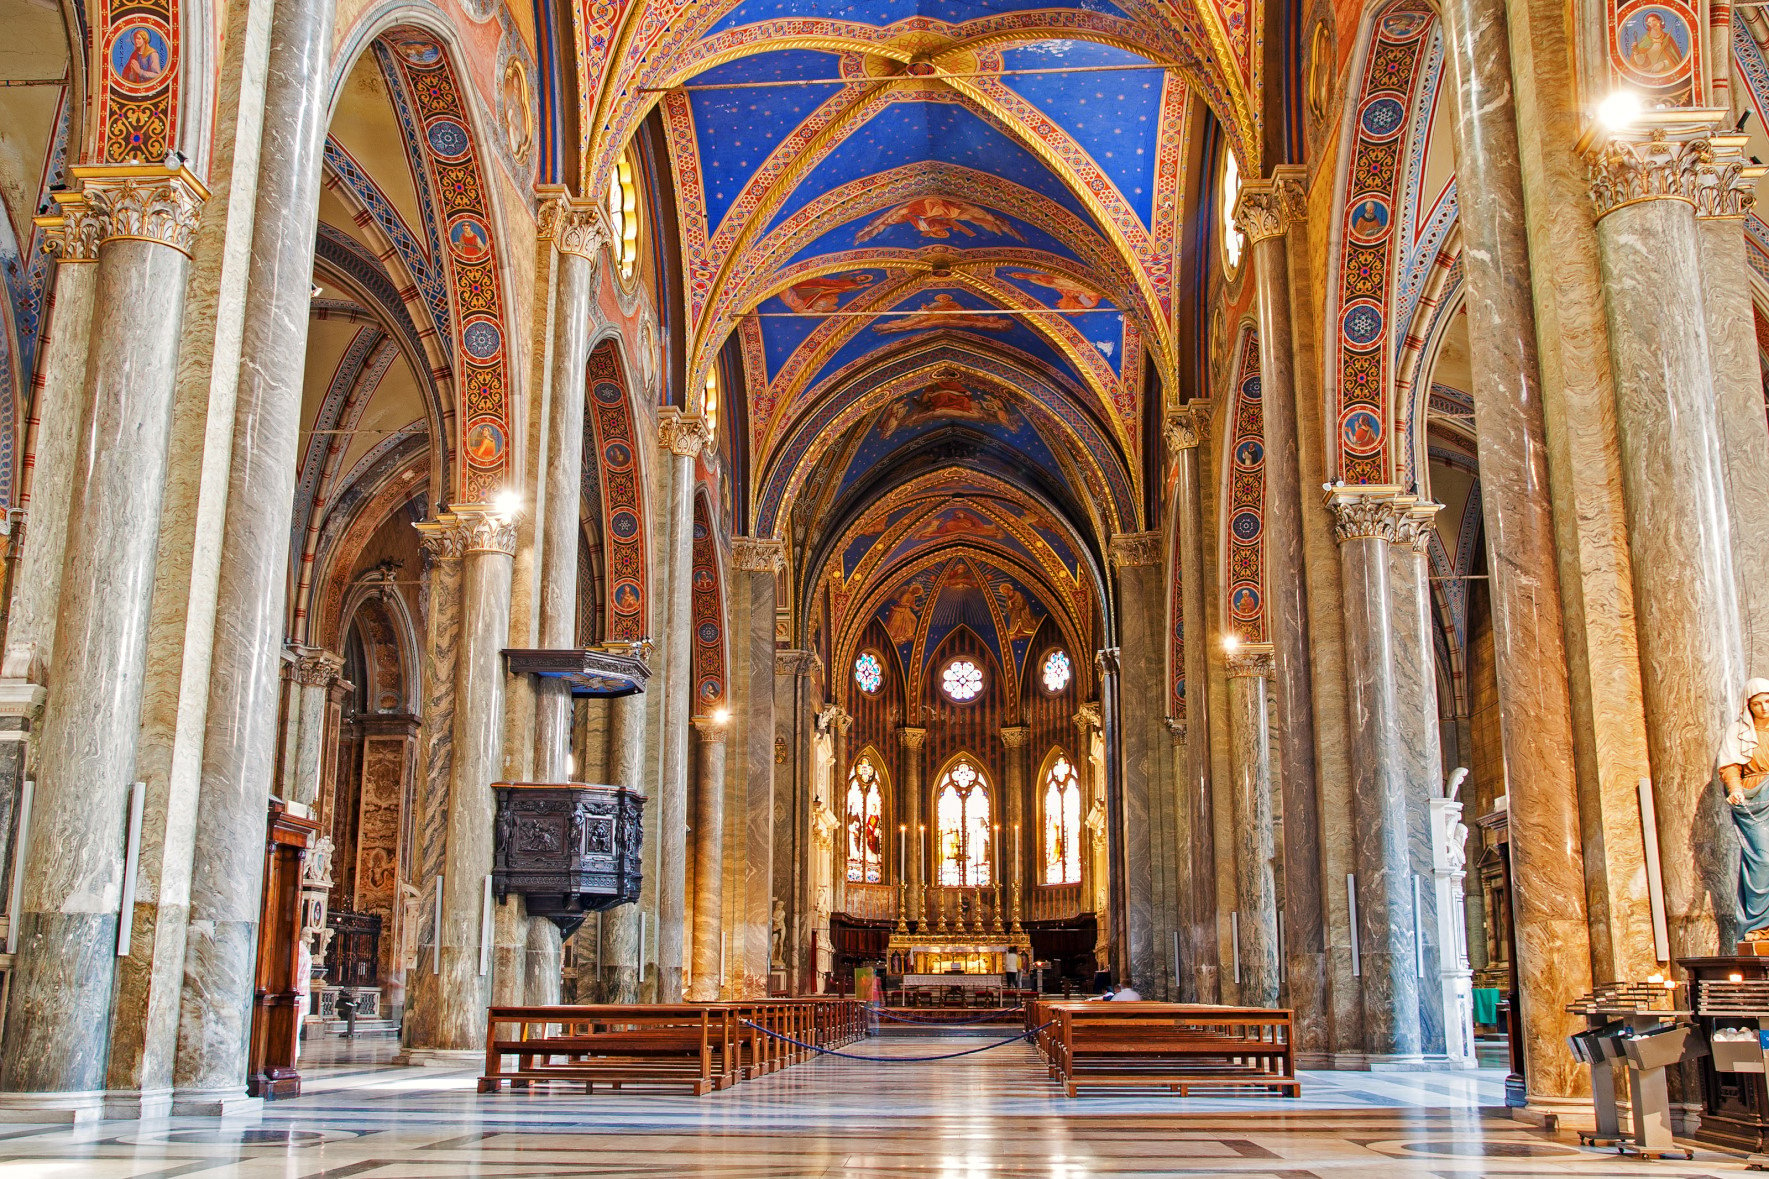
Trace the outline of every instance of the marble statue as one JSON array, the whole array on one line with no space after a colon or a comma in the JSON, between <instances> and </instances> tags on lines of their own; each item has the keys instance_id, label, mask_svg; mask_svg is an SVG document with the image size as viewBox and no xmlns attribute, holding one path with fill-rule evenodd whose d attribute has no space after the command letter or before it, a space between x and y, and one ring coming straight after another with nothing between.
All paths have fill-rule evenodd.
<instances>
[{"instance_id":1,"label":"marble statue","mask_svg":"<svg viewBox=\"0 0 1769 1179\"><path fill-rule=\"evenodd\" d=\"M1742 850L1738 883L1738 927L1744 941L1769 940L1769 790L1763 787L1769 776L1769 742L1763 739L1769 731L1769 679L1753 678L1746 683L1744 693L1746 703L1738 719L1728 727L1717 762L1718 773L1740 838Z\"/></svg>"},{"instance_id":2,"label":"marble statue","mask_svg":"<svg viewBox=\"0 0 1769 1179\"><path fill-rule=\"evenodd\" d=\"M783 901L776 898L773 904L771 926L771 966L775 969L785 969L785 934L786 910Z\"/></svg>"}]
</instances>

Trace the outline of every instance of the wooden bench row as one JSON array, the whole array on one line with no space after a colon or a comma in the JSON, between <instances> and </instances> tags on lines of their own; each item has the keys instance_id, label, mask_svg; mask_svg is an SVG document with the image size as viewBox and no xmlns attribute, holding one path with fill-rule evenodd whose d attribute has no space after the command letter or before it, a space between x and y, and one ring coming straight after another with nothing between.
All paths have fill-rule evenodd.
<instances>
[{"instance_id":1,"label":"wooden bench row","mask_svg":"<svg viewBox=\"0 0 1769 1179\"><path fill-rule=\"evenodd\" d=\"M523 1090L536 1083L580 1083L591 1093L599 1082L607 1087L686 1088L697 1096L775 1071L819 1054L777 1036L824 1048L838 1048L866 1035L865 1005L852 999L816 997L748 1002L634 1005L604 1004L557 1006L492 1007L488 1014L484 1071L478 1085L481 1093L497 1092L506 1084Z\"/></svg>"},{"instance_id":2,"label":"wooden bench row","mask_svg":"<svg viewBox=\"0 0 1769 1179\"><path fill-rule=\"evenodd\" d=\"M1186 1096L1191 1090L1251 1087L1290 1096L1300 1096L1292 1052L1292 1015L1288 1010L1144 1002L1088 1002L1037 1000L1027 1006L1027 1026L1052 1078L1072 1098L1083 1088L1165 1089Z\"/></svg>"}]
</instances>

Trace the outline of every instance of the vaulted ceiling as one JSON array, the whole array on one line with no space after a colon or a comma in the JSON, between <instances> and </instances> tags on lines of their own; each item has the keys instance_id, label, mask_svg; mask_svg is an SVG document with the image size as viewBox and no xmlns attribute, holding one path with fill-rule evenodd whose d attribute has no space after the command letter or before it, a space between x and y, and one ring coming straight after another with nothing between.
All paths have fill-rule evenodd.
<instances>
[{"instance_id":1,"label":"vaulted ceiling","mask_svg":"<svg viewBox=\"0 0 1769 1179\"><path fill-rule=\"evenodd\" d=\"M655 5L601 29L587 9L588 68L605 72L584 94L585 125L618 144L655 105L667 135L681 234L689 390L700 389L731 339L742 361L745 407L746 532L789 541L802 619L826 585L832 633L849 634L898 584L945 546L991 555L998 575L1028 577L1029 600L1071 632L1105 606L1102 556L1111 535L1143 529L1144 448L1148 370L1172 371L1182 348L1179 316L1185 185L1206 106L1230 145L1257 144L1258 11L1243 0L1080 0L721 0ZM957 498L968 510L936 516Z\"/></svg>"}]
</instances>

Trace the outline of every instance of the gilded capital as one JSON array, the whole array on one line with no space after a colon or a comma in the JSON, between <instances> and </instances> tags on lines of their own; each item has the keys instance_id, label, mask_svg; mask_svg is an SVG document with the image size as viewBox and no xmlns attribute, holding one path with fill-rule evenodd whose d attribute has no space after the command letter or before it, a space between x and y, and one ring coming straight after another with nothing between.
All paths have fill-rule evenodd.
<instances>
[{"instance_id":1,"label":"gilded capital","mask_svg":"<svg viewBox=\"0 0 1769 1179\"><path fill-rule=\"evenodd\" d=\"M739 571L777 573L785 569L785 547L782 541L770 538L757 538L737 537L732 539L731 546L733 568Z\"/></svg>"},{"instance_id":2,"label":"gilded capital","mask_svg":"<svg viewBox=\"0 0 1769 1179\"><path fill-rule=\"evenodd\" d=\"M439 514L435 520L422 522L415 525L421 535L421 547L426 558L431 561L460 558L471 553L494 553L513 556L516 548L516 525L514 519L488 508L473 506Z\"/></svg>"},{"instance_id":3,"label":"gilded capital","mask_svg":"<svg viewBox=\"0 0 1769 1179\"><path fill-rule=\"evenodd\" d=\"M46 231L43 249L62 263L96 262L104 226L90 210L83 194L75 190L51 194L59 207L58 213L36 217L34 223Z\"/></svg>"},{"instance_id":4,"label":"gilded capital","mask_svg":"<svg viewBox=\"0 0 1769 1179\"><path fill-rule=\"evenodd\" d=\"M296 659L291 668L291 677L296 683L306 686L326 687L342 676L343 658L322 649L305 649Z\"/></svg>"},{"instance_id":5,"label":"gilded capital","mask_svg":"<svg viewBox=\"0 0 1769 1179\"><path fill-rule=\"evenodd\" d=\"M1424 553L1428 551L1436 514L1444 506L1427 500L1415 499L1408 505L1406 517L1397 524L1395 544L1409 544L1417 553Z\"/></svg>"},{"instance_id":6,"label":"gilded capital","mask_svg":"<svg viewBox=\"0 0 1769 1179\"><path fill-rule=\"evenodd\" d=\"M1585 152L1595 216L1599 220L1620 208L1650 200L1672 199L1696 204L1707 182L1703 173L1713 165L1714 153L1706 126L1692 132L1679 133L1664 127L1614 133L1597 139Z\"/></svg>"},{"instance_id":7,"label":"gilded capital","mask_svg":"<svg viewBox=\"0 0 1769 1179\"><path fill-rule=\"evenodd\" d=\"M1226 675L1230 678L1256 677L1270 679L1274 668L1274 650L1271 644L1242 644L1234 651L1225 656Z\"/></svg>"},{"instance_id":8,"label":"gilded capital","mask_svg":"<svg viewBox=\"0 0 1769 1179\"><path fill-rule=\"evenodd\" d=\"M1111 564L1117 568L1154 565L1160 563L1162 534L1155 531L1119 534L1111 538L1109 552Z\"/></svg>"},{"instance_id":9,"label":"gilded capital","mask_svg":"<svg viewBox=\"0 0 1769 1179\"><path fill-rule=\"evenodd\" d=\"M922 749L927 735L927 729L916 727L901 727L897 730L900 743L905 751L911 753L917 753Z\"/></svg>"},{"instance_id":10,"label":"gilded capital","mask_svg":"<svg viewBox=\"0 0 1769 1179\"><path fill-rule=\"evenodd\" d=\"M571 254L593 261L611 237L603 211L593 204L573 202L562 196L555 196L542 204L540 211L540 232L542 237L551 239L560 253Z\"/></svg>"},{"instance_id":11,"label":"gilded capital","mask_svg":"<svg viewBox=\"0 0 1769 1179\"><path fill-rule=\"evenodd\" d=\"M1082 704L1072 718L1073 722L1084 735L1090 729L1102 727L1102 719L1099 702L1089 701Z\"/></svg>"},{"instance_id":12,"label":"gilded capital","mask_svg":"<svg viewBox=\"0 0 1769 1179\"><path fill-rule=\"evenodd\" d=\"M1190 413L1184 411L1167 416L1163 426L1163 432L1166 443L1170 451L1196 448L1200 443L1200 433L1196 422Z\"/></svg>"},{"instance_id":13,"label":"gilded capital","mask_svg":"<svg viewBox=\"0 0 1769 1179\"><path fill-rule=\"evenodd\" d=\"M1399 540L1402 525L1409 517L1413 502L1412 497L1402 495L1396 487L1384 485L1339 485L1328 490L1326 500L1335 517L1335 532L1339 542L1366 539L1377 539L1392 542Z\"/></svg>"},{"instance_id":14,"label":"gilded capital","mask_svg":"<svg viewBox=\"0 0 1769 1179\"><path fill-rule=\"evenodd\" d=\"M1235 223L1252 243L1283 235L1291 222L1301 220L1304 213L1301 185L1297 177L1287 174L1263 181L1253 181L1244 185L1234 211Z\"/></svg>"},{"instance_id":15,"label":"gilded capital","mask_svg":"<svg viewBox=\"0 0 1769 1179\"><path fill-rule=\"evenodd\" d=\"M1000 728L999 734L1004 746L1011 751L1023 748L1030 742L1031 732L1029 726L1020 725Z\"/></svg>"},{"instance_id":16,"label":"gilded capital","mask_svg":"<svg viewBox=\"0 0 1769 1179\"><path fill-rule=\"evenodd\" d=\"M1728 135L1710 136L1710 160L1698 168L1699 187L1696 196L1697 217L1715 219L1742 218L1754 210L1756 182L1769 172L1769 165L1753 163L1747 153L1748 135Z\"/></svg>"},{"instance_id":17,"label":"gilded capital","mask_svg":"<svg viewBox=\"0 0 1769 1179\"><path fill-rule=\"evenodd\" d=\"M660 445L678 457L697 457L711 446L713 438L711 423L705 415L683 414L671 406L660 413L658 431Z\"/></svg>"},{"instance_id":18,"label":"gilded capital","mask_svg":"<svg viewBox=\"0 0 1769 1179\"><path fill-rule=\"evenodd\" d=\"M98 244L113 240L135 240L167 245L189 256L208 191L193 174L184 168L127 164L78 166L69 170L81 183L82 209L77 218L91 218L91 224L78 226L78 233L95 235Z\"/></svg>"},{"instance_id":19,"label":"gilded capital","mask_svg":"<svg viewBox=\"0 0 1769 1179\"><path fill-rule=\"evenodd\" d=\"M704 714L691 717L691 723L697 735L698 741L703 745L722 744L726 738L729 722Z\"/></svg>"},{"instance_id":20,"label":"gilded capital","mask_svg":"<svg viewBox=\"0 0 1769 1179\"><path fill-rule=\"evenodd\" d=\"M1165 717L1164 722L1173 740L1177 744L1185 742L1187 738L1187 720L1183 718Z\"/></svg>"},{"instance_id":21,"label":"gilded capital","mask_svg":"<svg viewBox=\"0 0 1769 1179\"><path fill-rule=\"evenodd\" d=\"M822 668L822 661L814 652L803 650L787 649L776 651L776 674L807 677Z\"/></svg>"}]
</instances>

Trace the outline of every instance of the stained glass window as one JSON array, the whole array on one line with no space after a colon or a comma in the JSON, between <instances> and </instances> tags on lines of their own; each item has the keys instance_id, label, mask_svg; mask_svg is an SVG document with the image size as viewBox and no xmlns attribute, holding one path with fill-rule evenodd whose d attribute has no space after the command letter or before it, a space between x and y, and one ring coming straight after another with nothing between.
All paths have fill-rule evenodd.
<instances>
[{"instance_id":1,"label":"stained glass window","mask_svg":"<svg viewBox=\"0 0 1769 1179\"><path fill-rule=\"evenodd\" d=\"M846 879L851 882L880 883L882 879L882 796L878 770L869 754L863 754L850 771L846 805L848 840Z\"/></svg>"},{"instance_id":2,"label":"stained glass window","mask_svg":"<svg viewBox=\"0 0 1769 1179\"><path fill-rule=\"evenodd\" d=\"M983 689L983 672L977 664L965 657L951 660L943 669L941 683L943 692L954 702L964 703L974 699Z\"/></svg>"},{"instance_id":3,"label":"stained glass window","mask_svg":"<svg viewBox=\"0 0 1769 1179\"><path fill-rule=\"evenodd\" d=\"M940 885L987 887L992 884L992 847L991 806L987 782L979 768L966 757L961 757L951 764L936 785L939 865L938 877Z\"/></svg>"},{"instance_id":4,"label":"stained glass window","mask_svg":"<svg viewBox=\"0 0 1769 1179\"><path fill-rule=\"evenodd\" d=\"M869 651L861 654L855 659L854 670L855 682L862 692L870 695L878 691L882 682L882 667L877 656Z\"/></svg>"},{"instance_id":5,"label":"stained glass window","mask_svg":"<svg viewBox=\"0 0 1769 1179\"><path fill-rule=\"evenodd\" d=\"M1043 823L1045 835L1042 882L1047 885L1080 883L1081 809L1081 791L1078 776L1068 758L1059 750L1050 761L1045 777L1043 795Z\"/></svg>"},{"instance_id":6,"label":"stained glass window","mask_svg":"<svg viewBox=\"0 0 1769 1179\"><path fill-rule=\"evenodd\" d=\"M1246 240L1235 221L1234 211L1241 189L1241 180L1238 161L1233 152L1224 148L1220 192L1221 239L1226 265L1231 274L1238 269Z\"/></svg>"},{"instance_id":7,"label":"stained glass window","mask_svg":"<svg viewBox=\"0 0 1769 1179\"><path fill-rule=\"evenodd\" d=\"M1058 693L1067 687L1072 677L1072 663L1064 650L1057 649L1051 651L1043 662L1041 676L1044 688L1050 693Z\"/></svg>"},{"instance_id":8,"label":"stained glass window","mask_svg":"<svg viewBox=\"0 0 1769 1179\"><path fill-rule=\"evenodd\" d=\"M622 154L610 179L610 188L607 202L609 223L615 240L611 248L624 279L632 279L638 258L638 243L640 230L636 173L629 154Z\"/></svg>"}]
</instances>

